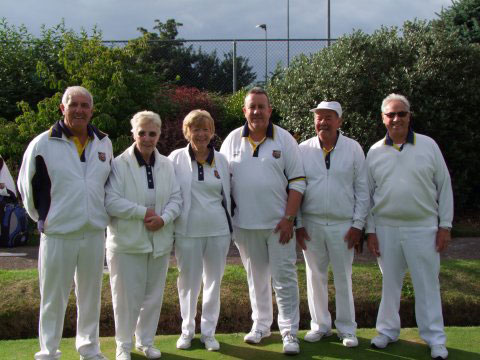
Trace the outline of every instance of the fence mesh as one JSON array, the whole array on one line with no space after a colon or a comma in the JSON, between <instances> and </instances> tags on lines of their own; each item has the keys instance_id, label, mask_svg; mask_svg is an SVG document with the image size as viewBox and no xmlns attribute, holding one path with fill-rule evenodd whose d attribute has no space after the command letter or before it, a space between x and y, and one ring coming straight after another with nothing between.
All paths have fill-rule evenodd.
<instances>
[{"instance_id":1,"label":"fence mesh","mask_svg":"<svg viewBox=\"0 0 480 360\"><path fill-rule=\"evenodd\" d=\"M193 51L208 54L215 53L223 69L223 76L210 77L198 79L195 72L195 65L193 71L185 72L179 69L178 80L181 85L191 85L203 89L218 91L224 93L233 92L244 86L253 85L264 85L266 80L270 79L278 64L283 67L287 66L294 57L302 54L309 55L317 52L329 44L327 39L224 39L220 40L192 40L154 41L165 46L180 47L187 48L191 47ZM108 46L125 46L129 41L103 41ZM245 70L242 65L249 67L249 77L245 76ZM234 54L237 60L235 70L233 64Z\"/></svg>"}]
</instances>

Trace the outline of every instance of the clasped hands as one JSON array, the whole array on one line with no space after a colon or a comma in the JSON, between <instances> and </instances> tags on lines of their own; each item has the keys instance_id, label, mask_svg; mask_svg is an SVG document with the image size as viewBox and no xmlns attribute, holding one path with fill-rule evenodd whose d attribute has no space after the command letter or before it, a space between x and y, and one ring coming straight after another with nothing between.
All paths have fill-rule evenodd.
<instances>
[{"instance_id":1,"label":"clasped hands","mask_svg":"<svg viewBox=\"0 0 480 360\"><path fill-rule=\"evenodd\" d=\"M158 215L156 214L154 209L148 207L144 218L144 223L147 230L152 231L156 231L160 229L164 226L164 222L162 218Z\"/></svg>"}]
</instances>

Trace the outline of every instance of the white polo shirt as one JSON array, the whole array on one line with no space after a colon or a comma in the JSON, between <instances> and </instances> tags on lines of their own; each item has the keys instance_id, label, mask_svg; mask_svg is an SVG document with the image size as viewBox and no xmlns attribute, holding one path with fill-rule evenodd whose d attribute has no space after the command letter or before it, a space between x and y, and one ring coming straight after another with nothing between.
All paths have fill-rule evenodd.
<instances>
[{"instance_id":1,"label":"white polo shirt","mask_svg":"<svg viewBox=\"0 0 480 360\"><path fill-rule=\"evenodd\" d=\"M249 137L248 123L230 133L223 143L220 152L225 155L229 163L229 168L231 176L232 194L236 206L233 212L233 224L239 228L248 229L273 229L285 214L288 195L287 188L303 193L306 187L304 170L297 142L287 131L271 123L268 126L265 141L255 146Z\"/></svg>"}]
</instances>

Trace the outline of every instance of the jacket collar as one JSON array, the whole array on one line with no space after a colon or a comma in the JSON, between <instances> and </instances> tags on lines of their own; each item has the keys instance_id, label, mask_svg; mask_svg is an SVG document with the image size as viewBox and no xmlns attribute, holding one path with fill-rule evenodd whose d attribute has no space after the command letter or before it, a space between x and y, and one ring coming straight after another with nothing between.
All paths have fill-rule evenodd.
<instances>
[{"instance_id":1,"label":"jacket collar","mask_svg":"<svg viewBox=\"0 0 480 360\"><path fill-rule=\"evenodd\" d=\"M134 144L134 154L139 166L140 167L150 165L150 166L154 166L155 164L155 151L153 152L152 153L149 160L151 164L147 164L140 152Z\"/></svg>"},{"instance_id":2,"label":"jacket collar","mask_svg":"<svg viewBox=\"0 0 480 360\"><path fill-rule=\"evenodd\" d=\"M63 133L67 138L74 136L65 124L63 119L56 122L50 129L50 137L55 138L62 138ZM87 126L87 130L88 136L92 139L94 138L94 134L99 140L101 140L108 135L100 131L96 127L89 123Z\"/></svg>"}]
</instances>

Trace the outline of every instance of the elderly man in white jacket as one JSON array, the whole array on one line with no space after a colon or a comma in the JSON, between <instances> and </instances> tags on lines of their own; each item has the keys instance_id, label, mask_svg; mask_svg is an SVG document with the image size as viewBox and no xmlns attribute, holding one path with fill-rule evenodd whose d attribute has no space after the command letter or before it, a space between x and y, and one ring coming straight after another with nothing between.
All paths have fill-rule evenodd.
<instances>
[{"instance_id":1,"label":"elderly man in white jacket","mask_svg":"<svg viewBox=\"0 0 480 360\"><path fill-rule=\"evenodd\" d=\"M172 164L166 157L159 154L156 145L160 137L161 121L157 114L149 111L143 111L134 115L131 122L135 143L113 160L112 169L106 188L106 208L111 217L107 237L107 261L109 269L115 320L116 360L131 360L132 339L135 332L136 348L143 351L148 359L161 358L161 353L154 345L154 338L158 325L170 255L173 243L173 222L180 213L182 202L180 188L176 180Z\"/></svg>"},{"instance_id":2,"label":"elderly man in white jacket","mask_svg":"<svg viewBox=\"0 0 480 360\"><path fill-rule=\"evenodd\" d=\"M306 265L308 302L311 318L311 329L305 336L305 341L312 342L319 341L322 337L331 335L332 322L328 307L328 264L332 264L335 288L336 310L335 326L344 346L351 347L357 346L355 313L352 289L352 265L354 254L354 246L359 243L368 212L369 201L364 152L358 142L345 136L339 131L342 121L342 107L337 101L322 101L316 108L311 110L314 114L314 122L317 135L300 144L300 151L302 155L307 183L301 208L297 220L296 240L303 249Z\"/></svg>"},{"instance_id":3,"label":"elderly man in white jacket","mask_svg":"<svg viewBox=\"0 0 480 360\"><path fill-rule=\"evenodd\" d=\"M446 340L443 321L439 279L440 263L440 254L448 245L453 216L453 196L450 176L441 152L434 140L429 137L413 132L410 123L410 103L403 95L391 94L383 100L381 108L383 122L387 130L387 135L371 147L367 155L368 178L371 200L371 209L367 224L368 248L376 257L383 276L382 289L382 297L376 323L378 334L371 342L375 348L385 348L389 343L397 341L400 331L400 320L399 313L401 290L405 273L409 269L415 292L415 313L420 335L431 348L431 357L435 359L445 359L449 356L445 344Z\"/></svg>"},{"instance_id":4,"label":"elderly man in white jacket","mask_svg":"<svg viewBox=\"0 0 480 360\"><path fill-rule=\"evenodd\" d=\"M73 279L77 298L77 321L76 348L83 360L104 359L99 347L99 328L101 284L103 274L105 229L109 220L104 204L106 182L109 174L112 157L112 146L108 136L90 124L93 111L93 98L86 88L78 86L66 88L60 108L65 117L31 141L24 155L18 179L18 187L26 210L41 232L39 258L39 278L41 299L40 308L39 331L40 351L34 355L36 359L58 359L62 355L58 349L61 338L65 313Z\"/></svg>"}]
</instances>

